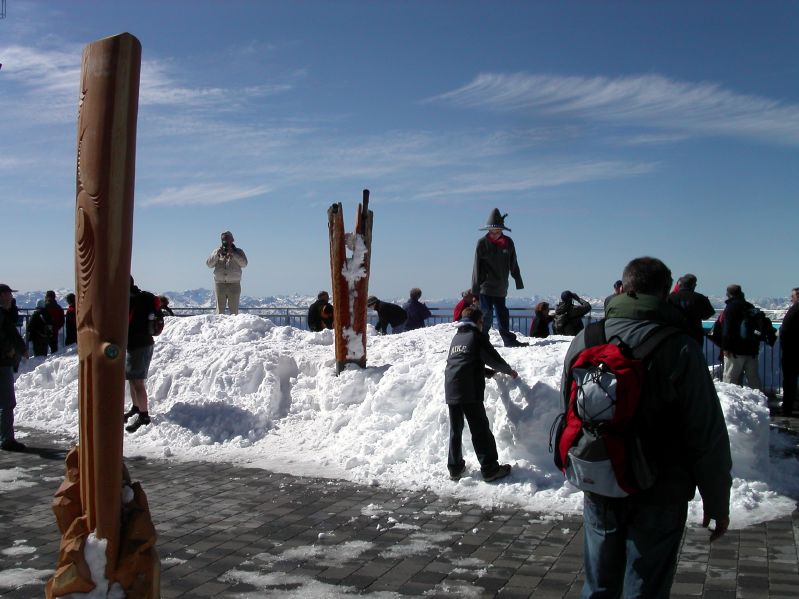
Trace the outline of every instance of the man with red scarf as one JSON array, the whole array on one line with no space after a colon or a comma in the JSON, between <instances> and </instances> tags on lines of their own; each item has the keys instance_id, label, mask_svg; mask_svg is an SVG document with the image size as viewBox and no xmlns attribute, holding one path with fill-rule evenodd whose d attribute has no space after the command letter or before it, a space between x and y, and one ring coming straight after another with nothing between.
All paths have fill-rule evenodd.
<instances>
[{"instance_id":1,"label":"man with red scarf","mask_svg":"<svg viewBox=\"0 0 799 599\"><path fill-rule=\"evenodd\" d=\"M478 240L475 253L472 280L472 292L479 296L480 307L484 315L483 332L487 334L493 323L493 315L496 308L500 334L506 347L517 347L529 344L518 341L515 334L510 331L509 313L506 303L509 275L514 278L516 289L523 289L524 287L517 260L515 247L512 239L504 235L503 230L511 231L503 225L507 214L501 215L499 210L495 208L490 215L486 226L482 230L488 231L487 235Z\"/></svg>"}]
</instances>

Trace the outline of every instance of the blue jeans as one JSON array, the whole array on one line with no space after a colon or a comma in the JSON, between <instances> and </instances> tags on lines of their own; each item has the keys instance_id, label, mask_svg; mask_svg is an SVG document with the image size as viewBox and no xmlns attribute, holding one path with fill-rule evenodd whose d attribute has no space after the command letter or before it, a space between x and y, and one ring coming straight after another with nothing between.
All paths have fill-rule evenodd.
<instances>
[{"instance_id":1,"label":"blue jeans","mask_svg":"<svg viewBox=\"0 0 799 599\"><path fill-rule=\"evenodd\" d=\"M483 313L483 331L486 335L492 327L494 310L496 309L498 324L498 329L505 345L511 344L516 341L516 335L509 331L509 311L506 305L506 297L492 296L479 294L480 308Z\"/></svg>"},{"instance_id":2,"label":"blue jeans","mask_svg":"<svg viewBox=\"0 0 799 599\"><path fill-rule=\"evenodd\" d=\"M620 499L608 498L585 492L584 503L584 567L585 581L581 597L585 599L644 597L648 599L668 598L676 568L678 552L687 517L687 501L678 504L648 505L636 503L627 498Z\"/></svg>"},{"instance_id":3,"label":"blue jeans","mask_svg":"<svg viewBox=\"0 0 799 599\"><path fill-rule=\"evenodd\" d=\"M16 405L14 385L14 380L13 367L9 366L2 366L0 369L0 442L10 441L14 439L14 409Z\"/></svg>"}]
</instances>

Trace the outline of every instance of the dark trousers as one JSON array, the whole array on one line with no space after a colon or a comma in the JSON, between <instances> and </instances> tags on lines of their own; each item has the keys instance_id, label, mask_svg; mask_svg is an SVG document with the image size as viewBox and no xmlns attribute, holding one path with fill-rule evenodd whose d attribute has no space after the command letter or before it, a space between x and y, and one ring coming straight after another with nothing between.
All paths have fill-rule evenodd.
<instances>
[{"instance_id":1,"label":"dark trousers","mask_svg":"<svg viewBox=\"0 0 799 599\"><path fill-rule=\"evenodd\" d=\"M502 297L480 294L479 298L480 302L480 308L483 313L483 332L487 335L493 323L494 310L496 310L498 325L498 329L505 345L513 344L516 340L516 335L509 331L509 311L506 305L506 298Z\"/></svg>"},{"instance_id":2,"label":"dark trousers","mask_svg":"<svg viewBox=\"0 0 799 599\"><path fill-rule=\"evenodd\" d=\"M789 416L792 413L795 403L797 388L797 380L799 377L799 356L786 356L783 352L782 361L783 385L783 400L782 407L783 415Z\"/></svg>"},{"instance_id":3,"label":"dark trousers","mask_svg":"<svg viewBox=\"0 0 799 599\"><path fill-rule=\"evenodd\" d=\"M33 355L38 357L39 356L47 356L49 347L49 341L45 339L35 339L31 341L33 348Z\"/></svg>"},{"instance_id":4,"label":"dark trousers","mask_svg":"<svg viewBox=\"0 0 799 599\"><path fill-rule=\"evenodd\" d=\"M449 412L450 428L448 462L447 466L451 474L459 474L465 465L462 448L462 436L464 425L464 417L468 423L474 449L483 475L491 475L498 469L498 457L496 445L485 410L484 404L480 402L454 405L448 405Z\"/></svg>"},{"instance_id":5,"label":"dark trousers","mask_svg":"<svg viewBox=\"0 0 799 599\"><path fill-rule=\"evenodd\" d=\"M56 353L58 350L58 333L56 332L48 338L48 342L51 353Z\"/></svg>"},{"instance_id":6,"label":"dark trousers","mask_svg":"<svg viewBox=\"0 0 799 599\"><path fill-rule=\"evenodd\" d=\"M13 367L9 366L2 366L0 369L0 442L4 442L14 440L14 410L16 403L14 385L14 380Z\"/></svg>"}]
</instances>

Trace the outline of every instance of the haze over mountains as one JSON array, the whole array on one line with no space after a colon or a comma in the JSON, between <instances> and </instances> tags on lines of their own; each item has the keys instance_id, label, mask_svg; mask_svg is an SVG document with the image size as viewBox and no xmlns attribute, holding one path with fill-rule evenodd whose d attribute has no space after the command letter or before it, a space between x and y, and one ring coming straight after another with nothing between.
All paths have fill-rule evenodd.
<instances>
[{"instance_id":1,"label":"haze over mountains","mask_svg":"<svg viewBox=\"0 0 799 599\"><path fill-rule=\"evenodd\" d=\"M316 298L315 294L292 293L257 297L241 295L240 306L244 308L275 307L296 308L307 308ZM157 292L170 298L170 308L211 308L215 306L214 290L204 288L190 289L192 290ZM777 317L781 317L783 312L790 307L789 297L765 297L757 298L747 297L749 301L764 310L775 311ZM534 295L527 297L509 297L507 301L509 308L532 308L541 301L547 301L553 308L561 299L557 296ZM45 290L39 291L21 291L15 294L18 307L25 309L35 309L37 301L44 298ZM430 307L451 308L459 301L459 297L435 299L422 297L422 301ZM605 297L593 297L581 294L593 307L595 311L601 312ZM56 289L56 296L61 306L67 306L64 298L71 290L65 289ZM714 308L720 309L724 308L724 297L708 296ZM401 304L408 298L402 297L382 297L376 289L376 294L383 300Z\"/></svg>"}]
</instances>

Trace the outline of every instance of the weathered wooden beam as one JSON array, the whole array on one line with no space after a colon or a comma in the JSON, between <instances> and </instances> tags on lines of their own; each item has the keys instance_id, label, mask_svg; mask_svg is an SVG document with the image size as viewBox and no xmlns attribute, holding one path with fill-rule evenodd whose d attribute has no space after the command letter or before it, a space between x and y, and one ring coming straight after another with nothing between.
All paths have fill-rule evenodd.
<instances>
[{"instance_id":1,"label":"weathered wooden beam","mask_svg":"<svg viewBox=\"0 0 799 599\"><path fill-rule=\"evenodd\" d=\"M366 324L368 287L371 247L373 213L368 208L369 190L363 190L363 201L357 209L355 233L344 234L343 213L341 204L334 204L328 210L328 218L331 258L331 276L335 317L335 345L337 374L341 372L347 364L354 363L363 368L366 366ZM348 248L352 255L346 256Z\"/></svg>"},{"instance_id":2,"label":"weathered wooden beam","mask_svg":"<svg viewBox=\"0 0 799 599\"><path fill-rule=\"evenodd\" d=\"M136 133L141 52L141 44L134 36L125 33L87 44L82 56L77 142L75 264L78 349L80 369L79 392L80 427L77 453L73 450L67 460L67 477L54 499L54 509L63 536L57 569L46 588L47 597L58 597L73 592L86 592L86 585L95 586L86 570L84 551L89 533L106 543L106 575L109 585L120 584L130 599L157 597L157 557L154 551L155 534L141 487L132 484L134 499L123 507L122 488L124 473L122 420L125 392L125 360L127 340L133 218Z\"/></svg>"}]
</instances>

